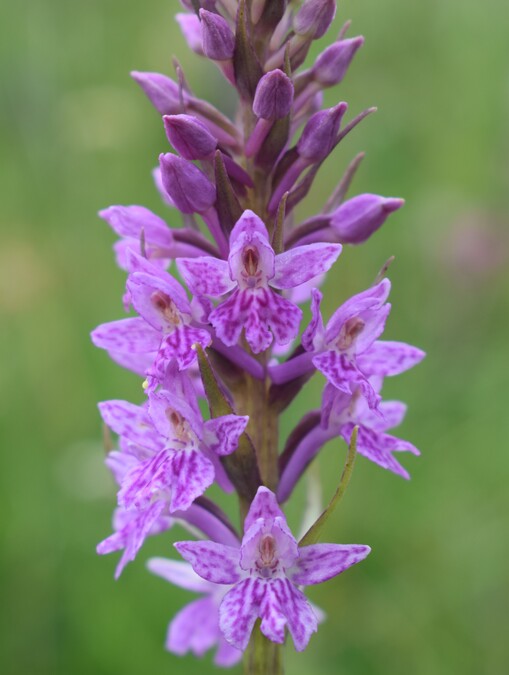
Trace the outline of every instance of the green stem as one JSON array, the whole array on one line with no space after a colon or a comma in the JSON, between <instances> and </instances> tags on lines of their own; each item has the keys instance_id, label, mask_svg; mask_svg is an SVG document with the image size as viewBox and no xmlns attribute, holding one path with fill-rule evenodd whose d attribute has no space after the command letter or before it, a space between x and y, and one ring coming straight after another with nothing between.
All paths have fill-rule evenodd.
<instances>
[{"instance_id":1,"label":"green stem","mask_svg":"<svg viewBox=\"0 0 509 675\"><path fill-rule=\"evenodd\" d=\"M283 675L284 671L283 662L283 646L272 642L265 637L261 632L259 628L260 623L258 619L254 627L250 642L244 656L244 675Z\"/></svg>"}]
</instances>

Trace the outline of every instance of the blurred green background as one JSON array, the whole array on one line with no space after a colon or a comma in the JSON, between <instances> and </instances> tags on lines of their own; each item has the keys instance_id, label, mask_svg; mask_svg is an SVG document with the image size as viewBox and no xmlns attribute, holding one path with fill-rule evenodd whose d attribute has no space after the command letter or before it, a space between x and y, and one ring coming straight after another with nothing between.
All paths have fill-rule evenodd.
<instances>
[{"instance_id":1,"label":"blurred green background","mask_svg":"<svg viewBox=\"0 0 509 675\"><path fill-rule=\"evenodd\" d=\"M360 459L346 499L327 534L330 541L369 543L374 551L366 562L309 594L330 616L302 656L287 648L288 672L357 675L501 675L508 672L509 558L507 507L509 417L507 413L509 138L509 6L505 0L433 0L429 2L346 0L340 4L336 25L353 18L352 35L363 33L367 40L341 87L328 92L327 101L348 100L352 114L373 103L380 109L348 138L327 165L302 214L318 209L350 159L360 150L368 152L351 194L366 191L406 197L408 203L363 248L347 249L326 286L329 313L346 296L365 288L391 253L397 257L391 270L393 310L386 336L423 346L429 357L416 370L386 383L387 395L408 401L409 413L400 434L422 448L422 459L404 458L413 478L409 484ZM120 318L124 275L115 268L111 248L114 237L95 212L113 203L144 204L176 224L179 217L162 206L149 175L160 151L168 149L159 118L128 75L129 69L172 71L171 56L177 54L196 92L228 110L227 87L213 68L187 51L172 16L181 7L176 0L126 3L115 0L32 0L4 6L0 42L1 187L0 310L1 332L0 402L1 670L7 675L125 675L212 672L211 660L178 659L162 650L166 624L190 596L146 572L143 561L150 555L173 555L172 534L152 540L116 584L112 578L117 556L96 557L95 544L109 533L115 487L102 463L101 427L95 401L115 397L141 401L139 380L116 366L90 344L88 333L97 323ZM338 442L327 447L319 463L326 497L333 491L345 451ZM320 390L317 381L285 418L285 434ZM304 498L302 489L289 512L296 528ZM315 54L331 40L330 36L316 45Z\"/></svg>"}]
</instances>

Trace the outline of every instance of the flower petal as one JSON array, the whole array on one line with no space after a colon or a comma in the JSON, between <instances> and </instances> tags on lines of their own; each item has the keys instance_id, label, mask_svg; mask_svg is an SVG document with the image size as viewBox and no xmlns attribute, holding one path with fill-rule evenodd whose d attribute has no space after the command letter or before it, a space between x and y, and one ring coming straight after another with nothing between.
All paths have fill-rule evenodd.
<instances>
[{"instance_id":1,"label":"flower petal","mask_svg":"<svg viewBox=\"0 0 509 675\"><path fill-rule=\"evenodd\" d=\"M213 662L220 667L227 668L234 666L241 660L243 653L242 651L234 647L227 642L221 634L219 641L218 648Z\"/></svg>"},{"instance_id":2,"label":"flower petal","mask_svg":"<svg viewBox=\"0 0 509 675\"><path fill-rule=\"evenodd\" d=\"M237 449L240 436L244 433L246 427L249 420L249 416L238 416L233 414L229 414L221 417L215 418L204 423L204 441L209 449L220 456L228 455L232 453Z\"/></svg>"},{"instance_id":3,"label":"flower petal","mask_svg":"<svg viewBox=\"0 0 509 675\"><path fill-rule=\"evenodd\" d=\"M247 515L245 519L244 528L246 532L251 526L255 524L258 519L273 519L277 517L285 518L274 493L264 486L260 486L251 504Z\"/></svg>"},{"instance_id":4,"label":"flower petal","mask_svg":"<svg viewBox=\"0 0 509 675\"><path fill-rule=\"evenodd\" d=\"M301 591L288 579L284 579L278 578L271 581L270 584L273 588L273 592L278 598L281 610L286 618L288 628L292 636L296 651L303 651L306 647L312 634L317 631L318 623L317 618L309 602Z\"/></svg>"},{"instance_id":5,"label":"flower petal","mask_svg":"<svg viewBox=\"0 0 509 675\"><path fill-rule=\"evenodd\" d=\"M181 258L177 259L177 267L188 288L195 294L215 297L223 295L234 288L237 283L231 279L229 273L229 267L226 261L211 257L204 256L195 258Z\"/></svg>"},{"instance_id":6,"label":"flower petal","mask_svg":"<svg viewBox=\"0 0 509 675\"><path fill-rule=\"evenodd\" d=\"M386 301L390 291L390 281L385 278L376 285L352 297L339 307L327 323L326 332L326 340L328 343L334 340L338 335L342 327L348 319L360 315L365 312L369 311L375 313L380 310Z\"/></svg>"},{"instance_id":7,"label":"flower petal","mask_svg":"<svg viewBox=\"0 0 509 675\"><path fill-rule=\"evenodd\" d=\"M302 345L306 351L318 351L322 349L324 345L325 331L322 317L320 307L323 296L321 292L317 289L313 289L311 292L311 303L310 307L312 315L312 319L306 328L302 336Z\"/></svg>"},{"instance_id":8,"label":"flower petal","mask_svg":"<svg viewBox=\"0 0 509 675\"><path fill-rule=\"evenodd\" d=\"M204 349L210 345L211 341L211 335L204 329L197 328L187 325L179 325L171 332L167 334L161 344L159 357L168 360L175 358L181 371L190 367L196 361L197 355L193 345L199 344Z\"/></svg>"},{"instance_id":9,"label":"flower petal","mask_svg":"<svg viewBox=\"0 0 509 675\"><path fill-rule=\"evenodd\" d=\"M188 509L194 500L201 496L214 481L215 472L211 461L200 452L193 449L186 449L172 452L168 452L170 458L166 471L166 478L171 488L171 496L169 509L171 513L175 511Z\"/></svg>"},{"instance_id":10,"label":"flower petal","mask_svg":"<svg viewBox=\"0 0 509 675\"><path fill-rule=\"evenodd\" d=\"M149 325L141 317L133 317L102 324L97 327L91 334L92 341L94 345L100 348L115 352L142 353L158 351L160 341L160 334Z\"/></svg>"},{"instance_id":11,"label":"flower petal","mask_svg":"<svg viewBox=\"0 0 509 675\"><path fill-rule=\"evenodd\" d=\"M371 384L361 371L357 368L356 364L347 355L331 350L319 354L313 358L313 363L317 369L323 373L329 382L341 391L347 394L354 394L358 388L361 392L366 399L370 408L376 408L381 399Z\"/></svg>"},{"instance_id":12,"label":"flower petal","mask_svg":"<svg viewBox=\"0 0 509 675\"><path fill-rule=\"evenodd\" d=\"M114 432L120 436L124 436L132 442L146 448L156 451L161 450L161 440L156 432L145 408L133 404L126 401L118 400L110 400L98 404L99 410L104 421Z\"/></svg>"},{"instance_id":13,"label":"flower petal","mask_svg":"<svg viewBox=\"0 0 509 675\"><path fill-rule=\"evenodd\" d=\"M250 577L236 584L225 596L219 608L219 623L220 629L227 641L236 648L243 650L247 647L254 624L259 614L259 610L266 588L266 584L262 579Z\"/></svg>"},{"instance_id":14,"label":"flower petal","mask_svg":"<svg viewBox=\"0 0 509 675\"><path fill-rule=\"evenodd\" d=\"M275 261L275 276L270 282L271 286L280 289L287 289L296 287L328 271L340 255L342 248L341 244L321 243L315 243L290 249L276 256Z\"/></svg>"},{"instance_id":15,"label":"flower petal","mask_svg":"<svg viewBox=\"0 0 509 675\"><path fill-rule=\"evenodd\" d=\"M285 628L287 623L287 619L281 607L281 600L279 596L278 579L273 582L266 584L265 591L262 600L260 610L261 623L260 628L261 632L271 641L280 644L284 644L285 634Z\"/></svg>"},{"instance_id":16,"label":"flower petal","mask_svg":"<svg viewBox=\"0 0 509 675\"><path fill-rule=\"evenodd\" d=\"M191 602L178 612L168 627L166 643L166 650L181 656L190 651L198 657L202 656L217 643L220 636L218 624L218 606L211 597L205 597Z\"/></svg>"},{"instance_id":17,"label":"flower petal","mask_svg":"<svg viewBox=\"0 0 509 675\"><path fill-rule=\"evenodd\" d=\"M215 308L209 315L209 319L216 331L218 337L225 345L230 346L236 345L238 341L251 305L253 301L252 294L240 292L236 289L230 297Z\"/></svg>"},{"instance_id":18,"label":"flower petal","mask_svg":"<svg viewBox=\"0 0 509 675\"><path fill-rule=\"evenodd\" d=\"M281 345L289 344L297 335L302 317L302 311L290 301L269 289L261 288L256 295L256 309L251 310L246 326L246 338L255 353L264 350L259 348L263 344L263 340L257 340L257 325L270 328L277 343Z\"/></svg>"},{"instance_id":19,"label":"flower petal","mask_svg":"<svg viewBox=\"0 0 509 675\"><path fill-rule=\"evenodd\" d=\"M410 478L409 474L399 462L393 457L392 453L396 451L407 451L418 455L419 451L411 444L386 434L377 432L364 426L360 426L357 439L357 450L359 454L364 456L371 461L385 469L406 479ZM345 425L341 428L341 436L349 443L353 427L351 424Z\"/></svg>"},{"instance_id":20,"label":"flower petal","mask_svg":"<svg viewBox=\"0 0 509 675\"><path fill-rule=\"evenodd\" d=\"M181 561L163 558L155 557L147 560L147 567L149 571L164 579L170 583L186 590L198 593L205 593L210 592L213 586L196 574L189 563Z\"/></svg>"},{"instance_id":21,"label":"flower petal","mask_svg":"<svg viewBox=\"0 0 509 675\"><path fill-rule=\"evenodd\" d=\"M182 322L184 314L190 317L191 309L184 290L171 275L164 273L164 277L142 272L136 272L128 276L127 288L131 296L131 301L138 314L154 328L166 332Z\"/></svg>"},{"instance_id":22,"label":"flower petal","mask_svg":"<svg viewBox=\"0 0 509 675\"><path fill-rule=\"evenodd\" d=\"M425 356L425 352L415 347L402 342L384 341L375 341L368 350L358 356L358 365L367 375L392 376L397 375L413 367L421 361Z\"/></svg>"},{"instance_id":23,"label":"flower petal","mask_svg":"<svg viewBox=\"0 0 509 675\"><path fill-rule=\"evenodd\" d=\"M321 544L321 543L299 548L299 556L293 568L287 571L288 577L297 585L310 585L322 583L338 575L348 568L364 559L370 552L370 547L361 545Z\"/></svg>"},{"instance_id":24,"label":"flower petal","mask_svg":"<svg viewBox=\"0 0 509 675\"><path fill-rule=\"evenodd\" d=\"M210 541L186 541L182 542L176 542L174 546L183 558L190 563L196 573L205 580L217 584L235 584L241 579L240 574L239 561L240 549Z\"/></svg>"},{"instance_id":25,"label":"flower petal","mask_svg":"<svg viewBox=\"0 0 509 675\"><path fill-rule=\"evenodd\" d=\"M124 552L117 566L115 573L115 580L119 577L127 563L134 560L146 537L151 534L157 534L170 528L172 524L171 518L160 518L165 505L164 501L157 501L150 505L148 509L140 512L126 512L118 508L116 512L121 514L121 522L115 522L116 531L106 539L99 543L97 547L97 553L101 555L124 549ZM115 521L119 520L116 515Z\"/></svg>"}]
</instances>

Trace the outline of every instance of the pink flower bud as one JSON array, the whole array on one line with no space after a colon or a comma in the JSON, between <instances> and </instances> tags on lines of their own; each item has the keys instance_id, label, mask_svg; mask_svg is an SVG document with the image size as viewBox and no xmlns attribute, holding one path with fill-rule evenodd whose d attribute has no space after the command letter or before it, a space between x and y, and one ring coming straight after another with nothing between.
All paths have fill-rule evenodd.
<instances>
[{"instance_id":1,"label":"pink flower bud","mask_svg":"<svg viewBox=\"0 0 509 675\"><path fill-rule=\"evenodd\" d=\"M332 215L330 225L334 230L342 243L360 244L369 238L376 230L380 228L390 214L403 206L404 200L396 198L387 198L377 195L368 193L359 195L341 204Z\"/></svg>"},{"instance_id":2,"label":"pink flower bud","mask_svg":"<svg viewBox=\"0 0 509 675\"><path fill-rule=\"evenodd\" d=\"M202 23L202 44L204 54L210 59L220 61L231 59L234 51L235 39L233 34L227 21L221 16L203 9L199 12Z\"/></svg>"},{"instance_id":3,"label":"pink flower bud","mask_svg":"<svg viewBox=\"0 0 509 675\"><path fill-rule=\"evenodd\" d=\"M184 213L205 213L213 204L216 197L216 190L213 184L202 171L190 162L171 153L166 153L159 156L163 185L179 210Z\"/></svg>"},{"instance_id":4,"label":"pink flower bud","mask_svg":"<svg viewBox=\"0 0 509 675\"><path fill-rule=\"evenodd\" d=\"M314 80L323 86L330 87L342 81L353 58L356 52L364 44L364 38L360 36L353 38L339 41L331 45L319 55L312 69Z\"/></svg>"},{"instance_id":5,"label":"pink flower bud","mask_svg":"<svg viewBox=\"0 0 509 675\"><path fill-rule=\"evenodd\" d=\"M193 116L184 114L177 115L168 115L163 117L165 129L168 139L175 150L184 158L188 160L204 159L208 157L213 153L217 146L217 140L210 132L205 125Z\"/></svg>"},{"instance_id":6,"label":"pink flower bud","mask_svg":"<svg viewBox=\"0 0 509 675\"><path fill-rule=\"evenodd\" d=\"M140 86L148 98L156 109L161 115L177 113L181 111L181 103L178 84L170 78L159 73L132 71L131 76ZM188 97L183 92L184 100Z\"/></svg>"},{"instance_id":7,"label":"pink flower bud","mask_svg":"<svg viewBox=\"0 0 509 675\"><path fill-rule=\"evenodd\" d=\"M347 104L343 102L332 108L317 112L309 119L297 144L297 150L300 157L312 162L317 162L326 158L333 148L342 118L347 108Z\"/></svg>"},{"instance_id":8,"label":"pink flower bud","mask_svg":"<svg viewBox=\"0 0 509 675\"><path fill-rule=\"evenodd\" d=\"M334 18L336 10L336 4L335 0L306 0L296 15L293 24L294 29L296 34L306 36L312 39L317 39L321 37L325 34Z\"/></svg>"},{"instance_id":9,"label":"pink flower bud","mask_svg":"<svg viewBox=\"0 0 509 675\"><path fill-rule=\"evenodd\" d=\"M293 101L294 88L291 80L281 69L276 69L269 72L262 77L258 83L253 103L253 112L259 118L270 120L282 118L289 114Z\"/></svg>"},{"instance_id":10,"label":"pink flower bud","mask_svg":"<svg viewBox=\"0 0 509 675\"><path fill-rule=\"evenodd\" d=\"M188 45L191 50L199 55L203 55L201 22L196 14L186 13L177 13L175 18Z\"/></svg>"}]
</instances>

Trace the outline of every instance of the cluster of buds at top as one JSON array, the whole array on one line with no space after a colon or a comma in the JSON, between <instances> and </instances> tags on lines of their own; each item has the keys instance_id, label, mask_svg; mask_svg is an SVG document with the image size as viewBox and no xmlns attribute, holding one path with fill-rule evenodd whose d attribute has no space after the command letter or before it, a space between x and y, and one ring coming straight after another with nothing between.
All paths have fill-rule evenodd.
<instances>
[{"instance_id":1,"label":"cluster of buds at top","mask_svg":"<svg viewBox=\"0 0 509 675\"><path fill-rule=\"evenodd\" d=\"M365 110L349 120L346 102L322 110L322 90L341 82L364 38L345 38L346 26L308 69L299 71L312 42L325 34L335 16L335 0L306 0L300 4L283 0L188 0L176 18L192 51L214 62L239 96L238 123L193 93L179 65L175 79L158 73L136 72L132 74L158 113L173 151L162 152L153 176L165 203L182 213L182 226L170 227L158 216L142 206L113 206L99 213L119 236L115 249L118 265L128 273L123 305L135 315L98 326L92 333L93 342L120 364L143 378L144 399L138 406L123 400L106 401L99 405L104 422L118 437L117 448L110 451L106 462L119 486L113 534L98 545L99 554L122 551L116 575L136 556L147 537L161 534L177 523L204 539L174 544L185 561L149 560L149 570L176 584L202 595L173 618L166 647L179 655L191 650L199 656L217 644L216 663L226 666L238 662L254 630L275 644L283 643L287 628L297 650L305 649L323 614L308 602L300 587L326 581L367 556L368 546L317 543L321 527L337 502L335 498L298 544L288 527L281 506L325 443L340 436L350 449L338 495L345 489L355 452L390 472L408 479L397 453L420 454L412 444L387 433L405 414L404 403L381 400L383 381L416 365L424 352L404 343L380 340L391 308L388 300L391 282L381 274L372 286L347 299L326 322L322 319L320 286L346 246L365 242L404 201L372 194L362 194L346 200L346 193L363 155L355 157L323 210L300 224L294 212L318 176L321 165L344 138L372 109ZM326 378L322 401L297 422L281 449L277 420L317 370ZM228 516L203 494L215 481L225 492L236 492L240 503L242 537ZM311 303L311 321L303 327L301 305Z\"/></svg>"}]
</instances>

